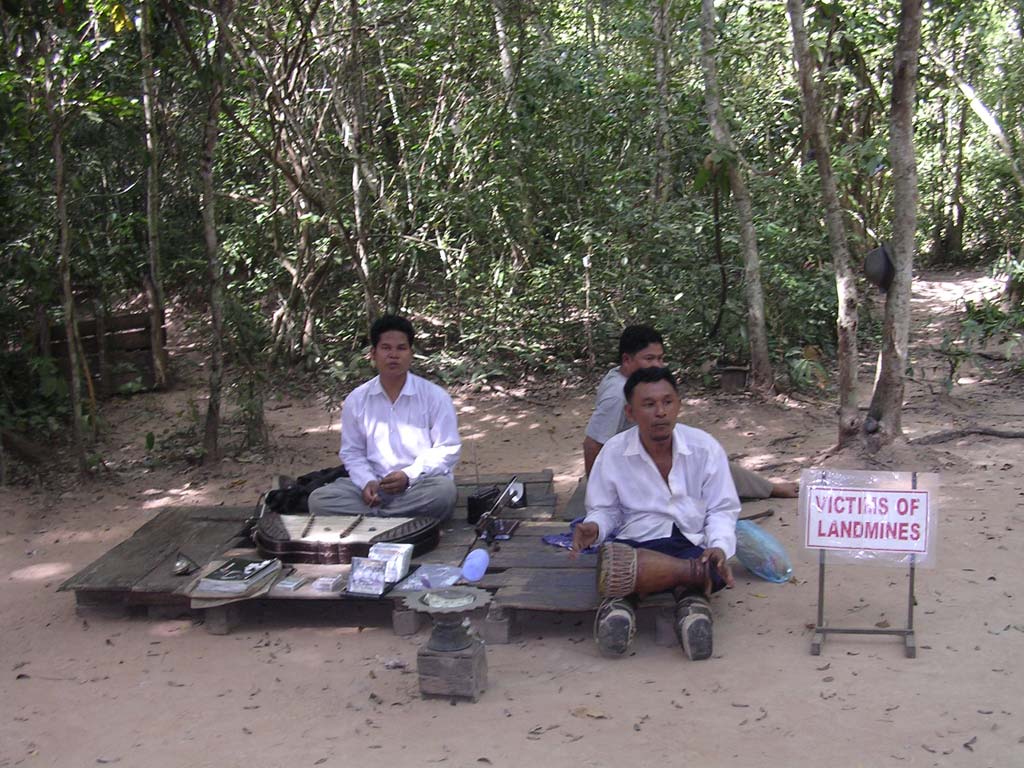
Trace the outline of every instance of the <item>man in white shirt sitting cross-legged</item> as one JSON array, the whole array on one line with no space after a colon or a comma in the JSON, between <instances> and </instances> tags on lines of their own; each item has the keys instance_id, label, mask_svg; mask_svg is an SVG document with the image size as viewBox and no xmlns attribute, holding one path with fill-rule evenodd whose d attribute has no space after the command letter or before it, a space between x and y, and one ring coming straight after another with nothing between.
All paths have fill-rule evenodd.
<instances>
[{"instance_id":1,"label":"man in white shirt sitting cross-legged","mask_svg":"<svg viewBox=\"0 0 1024 768\"><path fill-rule=\"evenodd\" d=\"M453 473L461 448L456 414L451 398L442 388L410 372L413 352L414 330L407 318L386 314L371 326L371 359L380 373L354 390L342 404L340 457L349 475L310 493L309 508L311 515L366 514L385 516L428 516L443 520L452 516L457 496Z\"/></svg>"},{"instance_id":2,"label":"man in white shirt sitting cross-legged","mask_svg":"<svg viewBox=\"0 0 1024 768\"><path fill-rule=\"evenodd\" d=\"M675 422L681 408L676 380L668 368L637 368L625 383L626 415L636 426L612 436L601 448L591 469L586 496L586 518L574 527L572 555L610 539L641 549L648 549L681 559L699 559L708 564L712 592L734 584L728 560L736 551L735 525L741 508L723 447L707 433ZM712 616L708 596L698 589L676 588L676 631L684 651L691 660L706 659L712 654ZM636 630L636 595L623 599L607 599L601 604L596 618L595 637L601 650L609 656L626 655Z\"/></svg>"}]
</instances>

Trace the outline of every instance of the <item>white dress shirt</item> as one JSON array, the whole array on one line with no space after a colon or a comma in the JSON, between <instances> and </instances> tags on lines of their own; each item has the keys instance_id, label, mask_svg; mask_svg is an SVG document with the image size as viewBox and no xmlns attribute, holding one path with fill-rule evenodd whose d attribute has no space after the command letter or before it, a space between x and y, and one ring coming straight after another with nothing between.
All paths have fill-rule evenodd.
<instances>
[{"instance_id":1,"label":"white dress shirt","mask_svg":"<svg viewBox=\"0 0 1024 768\"><path fill-rule=\"evenodd\" d=\"M391 472L401 470L408 476L411 486L420 477L450 475L458 461L461 449L456 413L451 398L444 389L409 372L406 381L397 400L393 404L382 386L378 376L358 387L344 400L342 411L340 457L354 485L363 489L368 482L380 479Z\"/></svg>"},{"instance_id":2,"label":"white dress shirt","mask_svg":"<svg viewBox=\"0 0 1024 768\"><path fill-rule=\"evenodd\" d=\"M638 428L634 427L610 438L599 453L589 477L586 496L586 521L598 523L598 545L614 532L616 538L643 541L670 537L675 524L693 544L706 548L720 547L728 558L735 554L736 544L735 528L740 506L724 450L716 440L701 430L678 424L673 429L672 464L667 484L641 442Z\"/></svg>"}]
</instances>

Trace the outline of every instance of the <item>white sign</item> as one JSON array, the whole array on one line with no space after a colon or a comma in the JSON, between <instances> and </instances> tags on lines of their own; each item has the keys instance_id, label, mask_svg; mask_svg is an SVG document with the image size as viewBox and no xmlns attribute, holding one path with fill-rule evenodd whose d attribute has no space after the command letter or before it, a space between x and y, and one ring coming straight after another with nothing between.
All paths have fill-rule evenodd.
<instances>
[{"instance_id":1,"label":"white sign","mask_svg":"<svg viewBox=\"0 0 1024 768\"><path fill-rule=\"evenodd\" d=\"M924 490L889 490L812 486L806 489L806 532L805 543L808 548L854 550L915 554L927 554L929 538L929 492Z\"/></svg>"}]
</instances>

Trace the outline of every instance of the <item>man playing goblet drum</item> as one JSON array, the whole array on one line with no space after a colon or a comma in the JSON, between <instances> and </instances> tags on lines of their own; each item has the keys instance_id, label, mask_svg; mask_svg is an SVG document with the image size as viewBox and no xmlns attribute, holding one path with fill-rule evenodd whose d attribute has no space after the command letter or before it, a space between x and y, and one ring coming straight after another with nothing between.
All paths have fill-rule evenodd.
<instances>
[{"instance_id":1,"label":"man playing goblet drum","mask_svg":"<svg viewBox=\"0 0 1024 768\"><path fill-rule=\"evenodd\" d=\"M664 343L661 334L649 325L633 325L625 328L619 338L619 365L608 371L599 384L594 409L586 428L583 449L585 474L589 475L594 462L603 445L614 435L632 426L631 420L625 412L625 401L623 387L630 374L639 368L664 367ZM729 466L739 497L746 499L763 499L771 497L796 498L799 492L799 483L784 481L771 481L758 473L746 469L737 463L730 462Z\"/></svg>"},{"instance_id":2,"label":"man playing goblet drum","mask_svg":"<svg viewBox=\"0 0 1024 768\"><path fill-rule=\"evenodd\" d=\"M591 469L586 497L587 518L575 526L571 551L575 554L609 539L659 554L650 557L664 560L664 556L699 561L711 583L676 586L676 631L684 651L691 660L706 659L712 654L712 617L708 594L734 583L727 560L736 552L735 526L740 506L724 449L707 433L675 422L681 406L675 377L667 368L641 368L632 373L624 386L627 416L637 425L608 439ZM616 657L627 654L636 629L636 594L623 599L606 599L599 608L595 625L595 639L603 652Z\"/></svg>"}]
</instances>

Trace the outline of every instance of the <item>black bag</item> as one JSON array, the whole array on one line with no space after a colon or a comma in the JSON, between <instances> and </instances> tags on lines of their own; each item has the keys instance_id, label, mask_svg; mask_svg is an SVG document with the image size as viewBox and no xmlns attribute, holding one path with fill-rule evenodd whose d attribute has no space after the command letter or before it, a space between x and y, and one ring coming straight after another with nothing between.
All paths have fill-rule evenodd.
<instances>
[{"instance_id":1,"label":"black bag","mask_svg":"<svg viewBox=\"0 0 1024 768\"><path fill-rule=\"evenodd\" d=\"M501 489L496 485L483 488L478 487L474 493L467 498L467 523L474 525L478 522L481 516L490 510L498 499L501 493Z\"/></svg>"},{"instance_id":2,"label":"black bag","mask_svg":"<svg viewBox=\"0 0 1024 768\"><path fill-rule=\"evenodd\" d=\"M308 497L313 490L333 482L339 478L349 476L346 468L342 465L315 471L299 477L293 484L285 488L269 491L266 496L266 505L268 509L279 514L309 514Z\"/></svg>"}]
</instances>

